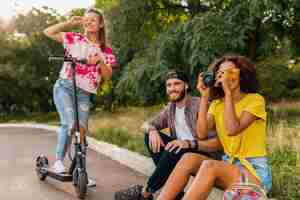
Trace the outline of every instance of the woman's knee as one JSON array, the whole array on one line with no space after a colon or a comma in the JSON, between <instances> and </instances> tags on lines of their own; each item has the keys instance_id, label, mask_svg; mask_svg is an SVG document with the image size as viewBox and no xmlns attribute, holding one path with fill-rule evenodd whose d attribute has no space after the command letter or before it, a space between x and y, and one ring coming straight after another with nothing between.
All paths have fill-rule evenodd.
<instances>
[{"instance_id":1,"label":"woman's knee","mask_svg":"<svg viewBox=\"0 0 300 200\"><path fill-rule=\"evenodd\" d=\"M209 172L209 171L213 173L216 171L217 171L217 169L219 165L218 161L214 160L205 160L202 162L201 169L202 170Z\"/></svg>"},{"instance_id":2,"label":"woman's knee","mask_svg":"<svg viewBox=\"0 0 300 200\"><path fill-rule=\"evenodd\" d=\"M185 153L181 158L178 163L176 167L178 166L178 168L185 171L190 174L195 174L198 170L200 167L202 161L202 157L196 154L192 153Z\"/></svg>"}]
</instances>

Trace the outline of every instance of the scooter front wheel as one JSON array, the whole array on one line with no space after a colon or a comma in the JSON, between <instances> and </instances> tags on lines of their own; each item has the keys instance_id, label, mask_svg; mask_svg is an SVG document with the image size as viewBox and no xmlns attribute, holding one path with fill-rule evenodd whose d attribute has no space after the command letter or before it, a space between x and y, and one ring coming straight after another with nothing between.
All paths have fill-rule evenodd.
<instances>
[{"instance_id":1,"label":"scooter front wheel","mask_svg":"<svg viewBox=\"0 0 300 200\"><path fill-rule=\"evenodd\" d=\"M87 192L87 188L88 180L87 173L85 172L78 172L78 178L77 180L76 191L78 198L83 199L85 198Z\"/></svg>"}]
</instances>

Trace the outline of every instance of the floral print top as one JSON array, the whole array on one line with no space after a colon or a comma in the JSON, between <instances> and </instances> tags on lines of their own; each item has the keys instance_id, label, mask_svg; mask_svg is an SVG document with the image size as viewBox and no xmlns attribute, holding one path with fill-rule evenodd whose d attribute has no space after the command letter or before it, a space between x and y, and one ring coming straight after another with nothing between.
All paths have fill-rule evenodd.
<instances>
[{"instance_id":1,"label":"floral print top","mask_svg":"<svg viewBox=\"0 0 300 200\"><path fill-rule=\"evenodd\" d=\"M86 59L90 56L97 55L95 54L103 53L105 57L105 63L109 65L113 65L117 62L115 56L112 52L112 49L107 47L103 52L98 44L91 43L85 36L79 33L73 32L65 32L64 35L63 44L65 52L65 56L71 56L77 59ZM100 67L96 65L90 65L86 64L76 63L76 86L81 89L87 92L92 93L97 93L97 89L101 80ZM63 66L60 72L60 78L65 79L72 80L72 70L70 62L64 62Z\"/></svg>"}]
</instances>

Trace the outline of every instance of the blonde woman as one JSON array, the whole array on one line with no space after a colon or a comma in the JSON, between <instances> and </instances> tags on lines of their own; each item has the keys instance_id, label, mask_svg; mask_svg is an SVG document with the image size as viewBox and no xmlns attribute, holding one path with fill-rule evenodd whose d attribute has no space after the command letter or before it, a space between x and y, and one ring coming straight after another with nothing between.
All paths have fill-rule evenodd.
<instances>
[{"instance_id":1,"label":"blonde woman","mask_svg":"<svg viewBox=\"0 0 300 200\"><path fill-rule=\"evenodd\" d=\"M90 104L90 95L95 94L102 78L106 79L110 79L112 75L112 67L116 61L115 57L112 53L112 49L107 46L105 36L105 25L103 15L96 9L92 8L87 10L83 16L75 16L67 21L53 25L44 30L45 35L52 39L62 43L65 51L65 56L70 56L81 59L86 59L88 60L87 64L76 63L76 81L78 100L79 122L81 127L87 130ZM57 173L65 173L65 168L63 162L65 156L68 134L71 130L74 124L74 106L73 91L74 89L72 83L72 70L70 62L65 62L60 72L59 77L54 86L53 92L54 102L60 117L60 130L58 136L58 142L56 150L56 162L54 163L53 170ZM63 32L63 30L74 27L76 26L81 26L84 30L84 34L73 32Z\"/></svg>"}]
</instances>

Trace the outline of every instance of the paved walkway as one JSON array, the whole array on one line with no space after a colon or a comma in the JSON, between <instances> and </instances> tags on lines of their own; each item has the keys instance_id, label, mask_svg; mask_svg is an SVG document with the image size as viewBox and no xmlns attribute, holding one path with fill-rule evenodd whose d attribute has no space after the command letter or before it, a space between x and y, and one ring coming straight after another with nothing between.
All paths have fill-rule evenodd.
<instances>
[{"instance_id":1,"label":"paved walkway","mask_svg":"<svg viewBox=\"0 0 300 200\"><path fill-rule=\"evenodd\" d=\"M62 183L54 180L48 177L45 182L40 182L37 177L35 171L35 158L41 153L48 155L53 161L56 142L56 135L52 132L40 129L22 128L0 128L0 150L1 154L0 165L0 199L19 200L69 200L77 199L75 195L74 189L71 183ZM87 163L89 175L96 179L97 187L88 191L88 195L86 199L91 200L113 200L113 195L115 191L125 188L130 185L138 183L142 184L147 177L106 157L89 149Z\"/></svg>"}]
</instances>

